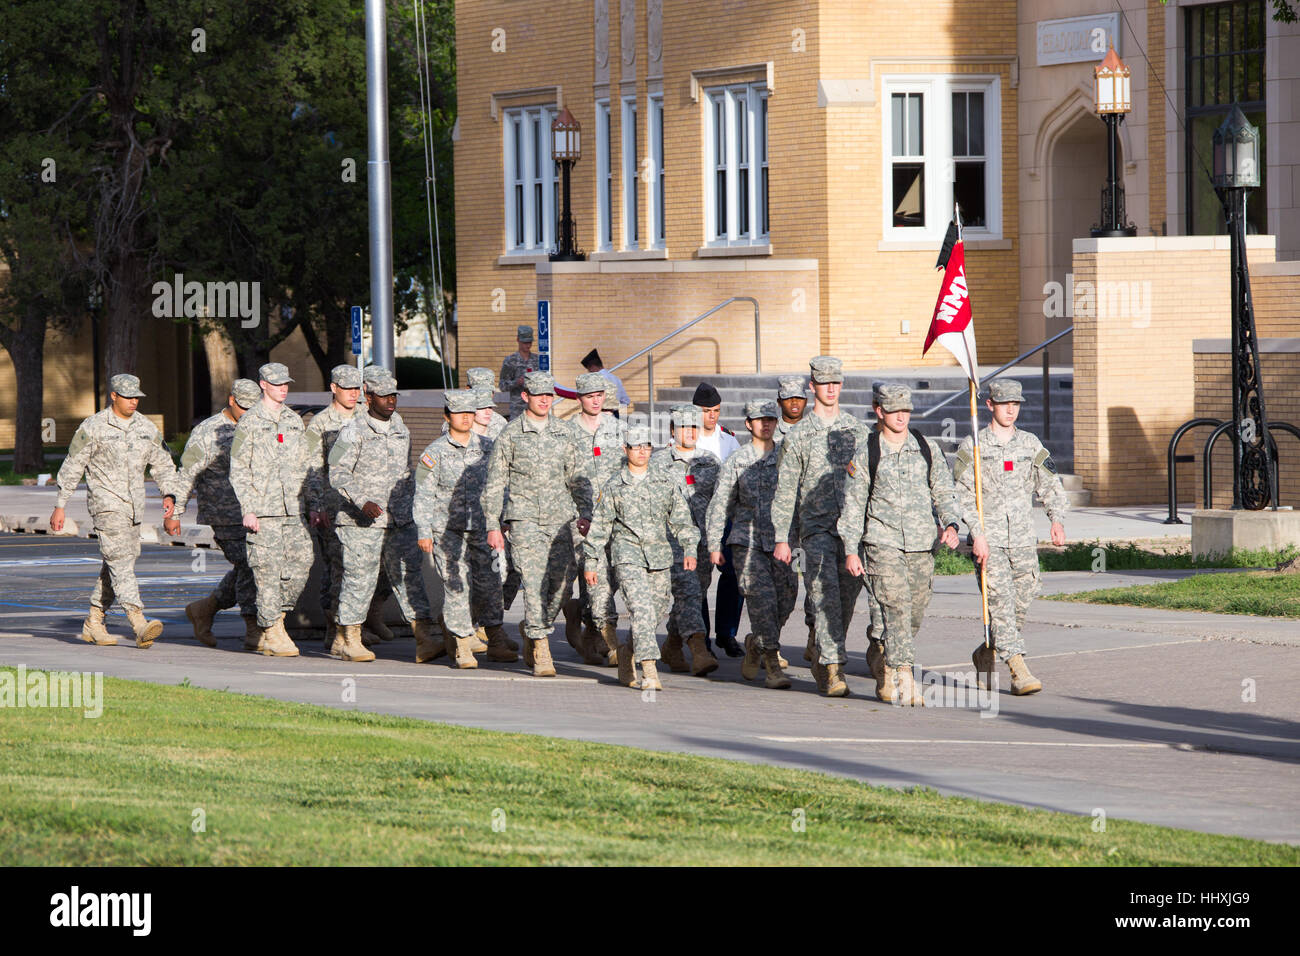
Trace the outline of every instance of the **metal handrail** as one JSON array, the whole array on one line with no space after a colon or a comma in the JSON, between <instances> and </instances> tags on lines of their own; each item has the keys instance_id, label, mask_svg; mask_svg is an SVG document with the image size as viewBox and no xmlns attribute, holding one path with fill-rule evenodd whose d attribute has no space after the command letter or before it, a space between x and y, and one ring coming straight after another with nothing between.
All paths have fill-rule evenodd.
<instances>
[{"instance_id":1,"label":"metal handrail","mask_svg":"<svg viewBox=\"0 0 1300 956\"><path fill-rule=\"evenodd\" d=\"M714 313L735 302L746 301L752 304L754 309L755 337L755 372L761 372L760 321L760 311L757 299L747 296L733 296L696 317L637 352L607 369L612 372L643 356L648 356L647 363L649 406L649 414L652 421L655 407L655 393L653 375L653 350L675 336L697 324Z\"/></svg>"},{"instance_id":2,"label":"metal handrail","mask_svg":"<svg viewBox=\"0 0 1300 956\"><path fill-rule=\"evenodd\" d=\"M1027 358L1045 349L1056 341L1073 332L1073 325L1056 334L981 378L979 382L980 387L1007 369L1018 364ZM968 389L964 388L955 391L945 399L921 413L912 417L918 418L926 418L942 407L959 397L970 394Z\"/></svg>"}]
</instances>

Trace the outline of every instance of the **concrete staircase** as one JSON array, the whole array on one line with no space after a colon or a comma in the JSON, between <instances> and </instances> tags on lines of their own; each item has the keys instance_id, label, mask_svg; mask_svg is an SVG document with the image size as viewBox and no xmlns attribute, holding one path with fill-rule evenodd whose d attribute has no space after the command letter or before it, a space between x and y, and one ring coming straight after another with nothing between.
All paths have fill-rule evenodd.
<instances>
[{"instance_id":1,"label":"concrete staircase","mask_svg":"<svg viewBox=\"0 0 1300 956\"><path fill-rule=\"evenodd\" d=\"M969 433L969 401L964 394L927 418L918 417L957 390L966 388L966 378L953 368L921 369L846 372L841 397L841 407L864 422L875 422L871 407L872 382L882 380L906 383L913 389L913 427L940 443L951 462L960 441ZM1044 395L1041 369L1010 369L1002 375L1020 380L1025 399L1017 425L1040 436L1050 453L1073 507L1087 506L1091 497L1073 471L1073 370L1067 366L1049 369L1049 386L1051 390L1050 437L1044 437ZM657 410L664 411L673 404L691 402L697 384L708 380L723 397L721 422L734 431L743 444L749 438L744 427L744 403L754 399L776 397L780 372L736 375L685 375L680 386L660 388L656 394ZM986 425L990 419L981 399L979 424Z\"/></svg>"}]
</instances>

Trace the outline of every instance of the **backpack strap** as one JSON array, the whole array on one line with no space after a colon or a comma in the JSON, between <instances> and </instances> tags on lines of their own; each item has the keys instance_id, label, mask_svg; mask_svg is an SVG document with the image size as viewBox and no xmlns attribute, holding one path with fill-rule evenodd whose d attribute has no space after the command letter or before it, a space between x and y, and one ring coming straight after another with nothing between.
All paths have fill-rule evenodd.
<instances>
[{"instance_id":1,"label":"backpack strap","mask_svg":"<svg viewBox=\"0 0 1300 956\"><path fill-rule=\"evenodd\" d=\"M872 430L868 440L868 468L871 481L871 493L874 493L877 471L881 453L880 446L880 430L877 428ZM927 466L927 484L931 475L933 467L933 456L927 440L917 429L910 429L918 444L920 453Z\"/></svg>"}]
</instances>

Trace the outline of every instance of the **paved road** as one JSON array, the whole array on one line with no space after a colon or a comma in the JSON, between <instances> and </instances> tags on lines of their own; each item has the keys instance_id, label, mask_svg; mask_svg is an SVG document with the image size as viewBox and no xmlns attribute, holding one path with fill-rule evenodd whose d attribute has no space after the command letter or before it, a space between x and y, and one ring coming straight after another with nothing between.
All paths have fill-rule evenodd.
<instances>
[{"instance_id":1,"label":"paved road","mask_svg":"<svg viewBox=\"0 0 1300 956\"><path fill-rule=\"evenodd\" d=\"M187 549L146 546L137 568L150 610L169 623L161 641L146 652L129 643L98 649L76 639L98 558L94 541L0 534L0 665L99 671L111 676L233 690L342 708L807 768L899 787L925 785L944 792L1081 814L1080 826L1091 826L1095 809L1122 818L1277 841L1300 842L1300 737L1295 688L1300 678L1300 628L1292 621L1038 601L1031 610L1027 637L1046 692L1024 699L1003 691L980 701L966 682L970 651L979 638L979 604L971 577L941 578L918 643L932 700L943 695L946 705L906 711L875 702L863 659L862 615L855 622L847 700L819 697L801 656L805 634L797 611L782 637L796 687L781 693L740 681L738 661L726 660L710 680L667 674L665 692L647 696L617 685L612 670L581 665L558 632L553 640L559 678L534 680L519 662L461 673L443 664L414 665L410 638L383 646L374 665L343 664L323 655L317 640L302 640L303 657L277 661L241 651L242 621L231 611L218 617L219 649L205 649L191 637L182 606L208 589L225 568L219 553L206 553L206 570L195 571ZM1046 593L1174 576L1165 571L1099 575L1066 572L1047 576ZM109 626L122 636L126 622L115 612ZM343 701L348 683L355 687L355 703Z\"/></svg>"}]
</instances>

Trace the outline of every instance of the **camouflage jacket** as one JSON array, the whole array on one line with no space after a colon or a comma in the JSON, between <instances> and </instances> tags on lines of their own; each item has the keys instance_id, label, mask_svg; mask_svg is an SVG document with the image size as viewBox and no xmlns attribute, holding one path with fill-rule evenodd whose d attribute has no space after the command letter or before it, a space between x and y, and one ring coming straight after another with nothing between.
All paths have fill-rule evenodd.
<instances>
[{"instance_id":1,"label":"camouflage jacket","mask_svg":"<svg viewBox=\"0 0 1300 956\"><path fill-rule=\"evenodd\" d=\"M91 516L111 512L130 516L134 523L141 523L146 515L145 468L149 470L163 495L174 494L177 485L175 465L158 429L148 418L136 411L129 419L120 419L110 406L85 419L75 433L66 456L57 473L58 492L56 507L64 508L75 493L84 473L88 488L87 503Z\"/></svg>"},{"instance_id":2,"label":"camouflage jacket","mask_svg":"<svg viewBox=\"0 0 1300 956\"><path fill-rule=\"evenodd\" d=\"M239 501L230 482L230 452L236 428L236 422L224 410L203 421L193 429L182 454L178 478L175 516L181 516L192 493L198 496L197 519L199 523L214 526L241 525L242 517Z\"/></svg>"},{"instance_id":3,"label":"camouflage jacket","mask_svg":"<svg viewBox=\"0 0 1300 956\"><path fill-rule=\"evenodd\" d=\"M859 543L897 548L909 552L929 551L933 548L940 526L957 525L961 516L951 475L943 452L933 440L926 438L931 454L928 483L926 478L927 465L914 435L910 432L897 452L882 438L874 487L870 476L867 440L863 440L847 471L843 509L838 526L838 532L847 553L857 550Z\"/></svg>"},{"instance_id":4,"label":"camouflage jacket","mask_svg":"<svg viewBox=\"0 0 1300 956\"><path fill-rule=\"evenodd\" d=\"M774 549L774 534L771 519L771 503L776 486L778 449L774 448L766 454L761 454L756 444L752 442L730 456L723 466L707 512L705 540L708 551L721 551L723 544L734 544L770 552ZM732 521L731 533L725 543L722 539L728 518Z\"/></svg>"},{"instance_id":5,"label":"camouflage jacket","mask_svg":"<svg viewBox=\"0 0 1300 956\"><path fill-rule=\"evenodd\" d=\"M336 519L338 525L374 528L400 527L413 521L414 482L409 462L410 434L399 414L394 412L385 427L365 412L361 412L340 430L329 459L329 483L339 494L340 506ZM368 502L375 502L384 512L373 520L365 517L361 509Z\"/></svg>"},{"instance_id":6,"label":"camouflage jacket","mask_svg":"<svg viewBox=\"0 0 1300 956\"><path fill-rule=\"evenodd\" d=\"M672 567L680 554L696 555L700 536L680 484L669 472L651 469L639 480L625 467L600 490L589 534L582 542L584 568L594 568L609 541L611 563L644 567L651 570L660 570ZM671 534L677 547L667 538Z\"/></svg>"},{"instance_id":7,"label":"camouflage jacket","mask_svg":"<svg viewBox=\"0 0 1300 956\"><path fill-rule=\"evenodd\" d=\"M778 420L777 426L773 435L773 440L778 443L782 442L789 432L798 423L787 423L783 418Z\"/></svg>"},{"instance_id":8,"label":"camouflage jacket","mask_svg":"<svg viewBox=\"0 0 1300 956\"><path fill-rule=\"evenodd\" d=\"M578 462L591 485L594 494L598 492L608 480L618 474L625 461L624 442L625 429L620 420L611 415L601 414L595 433L590 432L581 424L581 415L575 416L564 423L570 430L578 453Z\"/></svg>"},{"instance_id":9,"label":"camouflage jacket","mask_svg":"<svg viewBox=\"0 0 1300 956\"><path fill-rule=\"evenodd\" d=\"M1005 547L1034 546L1037 540L1032 517L1032 498L1035 493L1043 501L1049 520L1062 522L1068 510L1068 500L1060 478L1054 472L1048 452L1033 433L1017 429L1005 443L995 436L988 426L980 429L981 485L985 533L990 546ZM959 447L954 467L956 491L965 511L975 514L973 441L968 435Z\"/></svg>"},{"instance_id":10,"label":"camouflage jacket","mask_svg":"<svg viewBox=\"0 0 1300 956\"><path fill-rule=\"evenodd\" d=\"M493 440L471 433L468 443L460 446L450 435L443 435L425 448L415 468L415 494L413 515L420 539L429 539L445 530L483 532L485 528L482 498L487 476L487 465L493 444Z\"/></svg>"},{"instance_id":11,"label":"camouflage jacket","mask_svg":"<svg viewBox=\"0 0 1300 956\"><path fill-rule=\"evenodd\" d=\"M817 533L836 534L843 498L843 484L860 442L864 442L868 432L863 422L843 410L829 423L810 410L788 433L779 446L778 479L771 510L776 543L792 543L788 537L796 526L802 538Z\"/></svg>"},{"instance_id":12,"label":"camouflage jacket","mask_svg":"<svg viewBox=\"0 0 1300 956\"><path fill-rule=\"evenodd\" d=\"M341 505L340 499L331 486L328 475L328 460L341 429L358 415L366 414L364 403L360 403L355 407L351 416L344 417L332 404L315 414L307 425L307 431L320 437L319 445L308 468L306 483L306 498L309 511L321 511L332 514L338 511Z\"/></svg>"},{"instance_id":13,"label":"camouflage jacket","mask_svg":"<svg viewBox=\"0 0 1300 956\"><path fill-rule=\"evenodd\" d=\"M499 530L502 521L527 521L550 527L558 526L576 516L590 518L592 510L592 488L578 461L577 449L566 424L549 416L541 426L526 415L520 415L507 425L493 445L489 459L486 485L483 492L483 506L487 531Z\"/></svg>"},{"instance_id":14,"label":"camouflage jacket","mask_svg":"<svg viewBox=\"0 0 1300 956\"><path fill-rule=\"evenodd\" d=\"M536 354L530 354L526 359L516 351L504 358L498 378L500 389L510 394L509 418L513 421L522 411L525 405L521 396L522 386L516 382L525 372L538 370L539 360Z\"/></svg>"},{"instance_id":15,"label":"camouflage jacket","mask_svg":"<svg viewBox=\"0 0 1300 956\"><path fill-rule=\"evenodd\" d=\"M689 504L692 516L698 528L702 533L706 525L707 512L714 493L722 466L718 458L711 453L697 448L693 457L684 457L675 445L655 451L648 464L652 471L666 472L675 476L679 482Z\"/></svg>"},{"instance_id":16,"label":"camouflage jacket","mask_svg":"<svg viewBox=\"0 0 1300 956\"><path fill-rule=\"evenodd\" d=\"M300 416L286 405L282 407L278 418L273 417L260 400L244 413L236 427L230 454L230 480L243 513L260 516L302 515L305 504L305 481L308 464L315 456L320 437L306 431Z\"/></svg>"}]
</instances>

